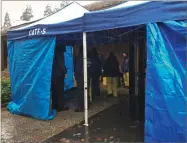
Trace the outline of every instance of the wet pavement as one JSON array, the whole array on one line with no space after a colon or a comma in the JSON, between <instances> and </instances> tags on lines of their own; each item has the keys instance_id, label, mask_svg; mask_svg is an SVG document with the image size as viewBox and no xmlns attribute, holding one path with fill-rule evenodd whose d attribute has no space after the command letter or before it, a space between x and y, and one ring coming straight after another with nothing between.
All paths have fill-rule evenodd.
<instances>
[{"instance_id":1,"label":"wet pavement","mask_svg":"<svg viewBox=\"0 0 187 143\"><path fill-rule=\"evenodd\" d=\"M132 124L128 117L128 98L120 98L118 104L114 105L99 113L98 113L90 118L89 119L89 125L88 127L84 126L84 122L82 122L68 129L67 129L59 134L52 137L46 140L45 142L62 142L66 143L79 142L111 142L109 143L116 142L143 142L144 130L143 123ZM120 115L120 111L122 111L124 115ZM122 105L124 108L125 106L124 110L121 110Z\"/></svg>"},{"instance_id":2,"label":"wet pavement","mask_svg":"<svg viewBox=\"0 0 187 143\"><path fill-rule=\"evenodd\" d=\"M64 130L69 128L79 123L84 120L84 113L76 113L73 111L74 107L73 108L74 104L75 101L71 100L68 104L71 108L71 110L57 113L57 115L53 120L47 121L42 121L38 120L28 117L10 114L6 109L2 109L1 116L1 141L4 142L40 142L44 141L49 138L64 131ZM89 117L90 117L100 112L117 103L117 99L104 99L103 96L106 95L106 91L102 91L101 98L97 99L91 106L89 110ZM118 91L123 94L127 94L127 91L124 91L124 89ZM72 94L76 94L76 89L75 91L74 90Z\"/></svg>"}]
</instances>

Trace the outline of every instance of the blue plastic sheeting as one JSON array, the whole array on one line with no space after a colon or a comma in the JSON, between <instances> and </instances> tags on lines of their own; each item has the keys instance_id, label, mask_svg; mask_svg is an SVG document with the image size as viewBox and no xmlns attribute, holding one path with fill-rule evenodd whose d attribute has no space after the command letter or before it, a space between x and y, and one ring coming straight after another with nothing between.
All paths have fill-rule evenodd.
<instances>
[{"instance_id":1,"label":"blue plastic sheeting","mask_svg":"<svg viewBox=\"0 0 187 143\"><path fill-rule=\"evenodd\" d=\"M54 50L56 38L54 37L45 37L41 38L37 38L12 41L8 41L8 53L10 69L11 89L11 96L12 100L7 107L10 112L14 114L19 114L24 115L31 116L37 119L46 120L54 119L53 118L56 114L56 112L50 110L51 103L50 98L51 79L52 67L52 63L54 54Z\"/></svg>"},{"instance_id":2,"label":"blue plastic sheeting","mask_svg":"<svg viewBox=\"0 0 187 143\"><path fill-rule=\"evenodd\" d=\"M170 22L161 23L155 24L157 23L149 24L147 26L147 66L146 89L145 122L145 142L186 142L186 103L187 99L186 94L186 33L187 35L186 28L187 21L168 21Z\"/></svg>"},{"instance_id":3,"label":"blue plastic sheeting","mask_svg":"<svg viewBox=\"0 0 187 143\"><path fill-rule=\"evenodd\" d=\"M72 47L70 46L66 46L66 52L64 54L65 61L65 65L67 69L67 76L64 81L64 90L66 91L74 87L74 71L73 60L73 56Z\"/></svg>"},{"instance_id":4,"label":"blue plastic sheeting","mask_svg":"<svg viewBox=\"0 0 187 143\"><path fill-rule=\"evenodd\" d=\"M26 38L41 36L65 34L83 32L89 32L105 30L117 28L133 26L155 22L161 22L169 20L181 20L186 19L187 15L186 14L187 6L187 2L177 2L179 1L171 2L160 2L152 1L150 2L141 3L139 2L135 3L129 6L126 1L125 3L110 9L94 12L85 12L84 16L73 19L69 21L63 22L56 24L52 24L46 23L33 26L20 30L8 31L8 39L11 40ZM60 14L59 17L55 19L61 19L62 17Z\"/></svg>"},{"instance_id":5,"label":"blue plastic sheeting","mask_svg":"<svg viewBox=\"0 0 187 143\"><path fill-rule=\"evenodd\" d=\"M145 2L137 4L134 1L134 4L129 6L128 3L130 2L126 2L110 9L99 11L87 13L85 13L84 18L84 31L86 32L90 32L116 28L134 26L138 25L151 23L156 22L161 22L171 20L181 20L186 19L187 15L186 12L187 8L187 4L184 0L183 2L177 1L171 2L155 1L151 1L149 2Z\"/></svg>"}]
</instances>

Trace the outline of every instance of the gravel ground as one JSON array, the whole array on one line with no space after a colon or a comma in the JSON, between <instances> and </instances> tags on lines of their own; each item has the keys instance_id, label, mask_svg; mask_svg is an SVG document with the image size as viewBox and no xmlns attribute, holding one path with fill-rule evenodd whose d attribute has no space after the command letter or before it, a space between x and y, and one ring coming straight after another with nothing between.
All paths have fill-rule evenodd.
<instances>
[{"instance_id":1,"label":"gravel ground","mask_svg":"<svg viewBox=\"0 0 187 143\"><path fill-rule=\"evenodd\" d=\"M41 142L57 134L58 134L68 128L84 120L84 113L76 113L72 110L57 113L57 115L53 120L49 121L42 121L38 120L28 117L13 115L6 110L7 109L2 109L1 116L1 141L4 142ZM113 99L109 99L99 98L101 99L95 101L92 105L89 110L89 117L90 117L100 112L117 103L117 100ZM119 92L124 94L124 92L127 93L127 91L121 90ZM102 95L106 94L107 93L103 91Z\"/></svg>"}]
</instances>

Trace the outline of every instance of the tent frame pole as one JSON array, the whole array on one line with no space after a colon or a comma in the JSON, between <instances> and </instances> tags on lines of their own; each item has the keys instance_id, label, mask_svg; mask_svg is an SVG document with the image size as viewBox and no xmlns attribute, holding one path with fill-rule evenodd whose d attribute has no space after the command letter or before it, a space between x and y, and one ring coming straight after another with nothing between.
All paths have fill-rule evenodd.
<instances>
[{"instance_id":1,"label":"tent frame pole","mask_svg":"<svg viewBox=\"0 0 187 143\"><path fill-rule=\"evenodd\" d=\"M85 120L85 124L83 125L88 126L88 97L87 92L88 94L87 89L87 45L86 36L86 32L83 32L83 58L84 72L84 110Z\"/></svg>"}]
</instances>

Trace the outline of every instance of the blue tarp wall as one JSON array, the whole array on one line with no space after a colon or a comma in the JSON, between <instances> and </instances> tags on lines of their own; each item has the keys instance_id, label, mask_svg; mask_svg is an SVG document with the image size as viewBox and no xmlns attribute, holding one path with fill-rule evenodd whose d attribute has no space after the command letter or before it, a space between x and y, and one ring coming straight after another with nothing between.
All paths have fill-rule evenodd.
<instances>
[{"instance_id":1,"label":"blue tarp wall","mask_svg":"<svg viewBox=\"0 0 187 143\"><path fill-rule=\"evenodd\" d=\"M21 114L31 116L38 119L46 120L51 119L56 115L54 111L51 115L50 108L50 104L51 96L50 98L51 79L52 67L54 52L56 37L44 37L40 38L25 39L14 41L8 41L8 53L10 69L11 91L11 95L12 101L8 105L8 109L11 113L16 114Z\"/></svg>"},{"instance_id":2,"label":"blue tarp wall","mask_svg":"<svg viewBox=\"0 0 187 143\"><path fill-rule=\"evenodd\" d=\"M171 21L163 23L153 23L147 25L147 66L146 89L146 94L145 117L145 142L186 142L186 103L187 99L186 94L186 33L186 25L187 25L186 21Z\"/></svg>"},{"instance_id":3,"label":"blue tarp wall","mask_svg":"<svg viewBox=\"0 0 187 143\"><path fill-rule=\"evenodd\" d=\"M50 94L51 84L52 62L53 64L54 50L56 41L56 37L36 37L38 38L27 39L12 41L8 41L8 52L10 69L11 89L11 95L12 101L8 105L8 110L14 114L19 114L31 116L38 119L47 120L51 119L56 115L55 111L51 112L50 107L51 99ZM68 76L65 80L65 91L73 87L74 87L73 72L73 64L72 47L67 45L67 49L65 53L65 65L67 66Z\"/></svg>"},{"instance_id":4,"label":"blue tarp wall","mask_svg":"<svg viewBox=\"0 0 187 143\"><path fill-rule=\"evenodd\" d=\"M66 79L65 77L64 86L64 90L66 91L74 87L74 73L73 58L73 50L71 46L66 46L66 52L64 54L65 61L65 65L67 69L67 75L68 75ZM69 97L68 94L65 94L65 97Z\"/></svg>"}]
</instances>

